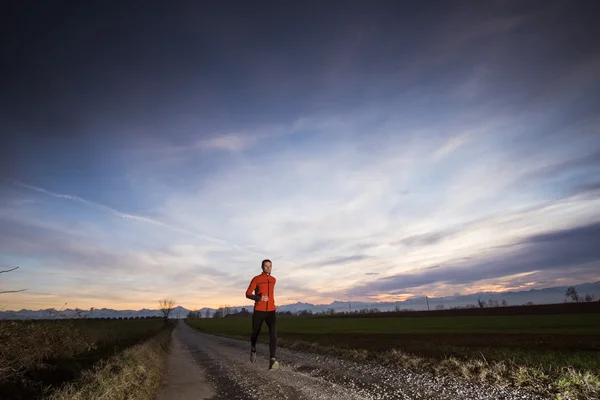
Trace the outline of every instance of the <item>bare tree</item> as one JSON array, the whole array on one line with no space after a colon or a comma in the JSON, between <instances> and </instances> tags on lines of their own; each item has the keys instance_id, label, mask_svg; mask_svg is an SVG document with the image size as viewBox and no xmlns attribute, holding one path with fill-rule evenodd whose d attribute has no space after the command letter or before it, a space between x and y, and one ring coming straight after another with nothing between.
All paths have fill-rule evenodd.
<instances>
[{"instance_id":1,"label":"bare tree","mask_svg":"<svg viewBox=\"0 0 600 400\"><path fill-rule=\"evenodd\" d=\"M498 300L492 299L490 298L487 303L489 307L499 307L499 303Z\"/></svg>"},{"instance_id":2,"label":"bare tree","mask_svg":"<svg viewBox=\"0 0 600 400\"><path fill-rule=\"evenodd\" d=\"M585 295L584 300L586 302L591 302L595 301L595 295L593 294L589 294L589 293Z\"/></svg>"},{"instance_id":3,"label":"bare tree","mask_svg":"<svg viewBox=\"0 0 600 400\"><path fill-rule=\"evenodd\" d=\"M479 297L477 300L477 303L480 308L483 308L487 305L486 304L485 300L482 301Z\"/></svg>"},{"instance_id":4,"label":"bare tree","mask_svg":"<svg viewBox=\"0 0 600 400\"><path fill-rule=\"evenodd\" d=\"M0 294L10 293L14 293L21 292L26 290L28 289L19 289L21 290L0 291ZM5 270L0 270L0 273L4 273L13 271L19 268L18 266ZM4 266L8 267L8 265L2 264L0 264L0 266Z\"/></svg>"},{"instance_id":5,"label":"bare tree","mask_svg":"<svg viewBox=\"0 0 600 400\"><path fill-rule=\"evenodd\" d=\"M168 319L170 314L174 308L175 304L175 301L170 299L164 298L160 300L159 301L160 310L162 314L165 321L166 323Z\"/></svg>"},{"instance_id":6,"label":"bare tree","mask_svg":"<svg viewBox=\"0 0 600 400\"><path fill-rule=\"evenodd\" d=\"M571 298L574 302L580 302L581 300L581 298L578 293L575 287L573 286L571 286L567 288L565 295L567 298Z\"/></svg>"}]
</instances>

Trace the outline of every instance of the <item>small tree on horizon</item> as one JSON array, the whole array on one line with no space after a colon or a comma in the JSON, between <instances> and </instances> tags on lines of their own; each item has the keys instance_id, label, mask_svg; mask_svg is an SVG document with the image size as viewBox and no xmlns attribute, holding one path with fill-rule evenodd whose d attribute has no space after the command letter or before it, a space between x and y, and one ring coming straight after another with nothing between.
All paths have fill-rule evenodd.
<instances>
[{"instance_id":1,"label":"small tree on horizon","mask_svg":"<svg viewBox=\"0 0 600 400\"><path fill-rule=\"evenodd\" d=\"M585 295L584 300L586 302L591 302L595 301L595 295L593 294L589 294L589 293Z\"/></svg>"},{"instance_id":2,"label":"small tree on horizon","mask_svg":"<svg viewBox=\"0 0 600 400\"><path fill-rule=\"evenodd\" d=\"M483 308L487 305L486 304L485 300L481 300L479 297L477 300L478 306L481 308Z\"/></svg>"},{"instance_id":3,"label":"small tree on horizon","mask_svg":"<svg viewBox=\"0 0 600 400\"><path fill-rule=\"evenodd\" d=\"M489 306L490 307L499 307L499 303L498 300L493 299L489 299L487 303Z\"/></svg>"},{"instance_id":4,"label":"small tree on horizon","mask_svg":"<svg viewBox=\"0 0 600 400\"><path fill-rule=\"evenodd\" d=\"M568 287L565 293L565 296L573 301L578 303L579 302L581 301L581 298L578 293L575 287L573 286L569 286L571 287Z\"/></svg>"},{"instance_id":5,"label":"small tree on horizon","mask_svg":"<svg viewBox=\"0 0 600 400\"><path fill-rule=\"evenodd\" d=\"M175 305L175 301L167 298L162 298L164 299L159 300L159 304L161 313L165 322L167 322L169 316L173 309Z\"/></svg>"}]
</instances>

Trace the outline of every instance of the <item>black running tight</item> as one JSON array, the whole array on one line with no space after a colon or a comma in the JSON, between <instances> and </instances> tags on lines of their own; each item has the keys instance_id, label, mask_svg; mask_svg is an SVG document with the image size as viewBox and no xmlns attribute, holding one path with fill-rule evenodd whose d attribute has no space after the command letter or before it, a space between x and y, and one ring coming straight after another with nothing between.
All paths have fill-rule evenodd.
<instances>
[{"instance_id":1,"label":"black running tight","mask_svg":"<svg viewBox=\"0 0 600 400\"><path fill-rule=\"evenodd\" d=\"M252 326L251 345L253 349L256 345L257 339L260 333L263 322L264 321L269 328L270 340L269 346L270 350L270 358L274 358L275 356L277 344L276 319L276 311L254 311L252 318Z\"/></svg>"}]
</instances>

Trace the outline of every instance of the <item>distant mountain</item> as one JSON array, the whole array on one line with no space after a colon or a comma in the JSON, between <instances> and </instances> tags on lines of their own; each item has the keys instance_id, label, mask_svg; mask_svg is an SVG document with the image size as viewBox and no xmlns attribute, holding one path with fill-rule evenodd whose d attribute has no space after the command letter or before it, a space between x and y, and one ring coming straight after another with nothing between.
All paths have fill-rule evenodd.
<instances>
[{"instance_id":1,"label":"distant mountain","mask_svg":"<svg viewBox=\"0 0 600 400\"><path fill-rule=\"evenodd\" d=\"M427 300L431 310L442 307L446 309L454 307L462 307L477 305L478 300L487 301L491 300L500 303L504 300L509 305L521 305L530 302L538 304L564 303L567 286L558 286L541 289L534 289L523 291L495 292L482 292L466 295L458 295L436 298L416 297L396 302L351 302L335 301L329 304L313 304L300 302L278 306L278 311L296 313L304 310L308 310L314 313L325 312L332 309L336 312L356 311L363 309L376 309L380 311L407 310L427 310ZM83 313L89 318L117 318L146 317L161 316L160 310L145 309L137 310L116 310L103 308L90 311L85 309ZM44 319L56 314L57 310L53 309L39 310L35 311L22 309L18 311L0 311L0 320L13 319ZM185 318L190 311L199 311L202 317L212 317L217 310L210 308L203 308L199 310L191 310L178 305L171 313L170 318ZM587 283L574 286L582 297L588 294L595 296L596 300L600 299L600 281L593 283ZM57 318L78 318L77 310L66 309L59 312ZM243 308L251 310L252 304L229 307L231 312L239 311Z\"/></svg>"},{"instance_id":2,"label":"distant mountain","mask_svg":"<svg viewBox=\"0 0 600 400\"><path fill-rule=\"evenodd\" d=\"M41 319L54 318L58 319L67 318L77 318L84 315L88 318L128 318L137 317L141 318L150 317L161 317L162 315L160 310L143 309L139 310L117 310L104 308L91 310L77 310L68 308L63 310L47 309L34 311L30 310L8 311L0 312L0 320L13 319ZM188 314L190 310L180 306L178 306L171 311L170 318L185 318Z\"/></svg>"},{"instance_id":3,"label":"distant mountain","mask_svg":"<svg viewBox=\"0 0 600 400\"><path fill-rule=\"evenodd\" d=\"M568 286L558 286L549 288L520 291L498 292L482 292L466 295L458 295L435 298L431 296L428 300L425 296L411 298L404 301L392 302L345 302L335 301L329 304L319 304L315 305L304 303L299 303L279 306L277 310L295 312L303 310L309 310L313 312L322 312L332 309L336 312L344 312L365 309L377 309L381 311L408 310L408 309L417 311L424 310L431 309L442 308L447 309L455 307L463 307L477 305L479 300L487 302L491 301L500 303L504 300L509 305L521 305L531 302L535 304L550 304L561 303L565 301L565 293ZM600 281L593 283L587 283L575 286L581 297L587 294L594 295L596 300L600 300Z\"/></svg>"}]
</instances>

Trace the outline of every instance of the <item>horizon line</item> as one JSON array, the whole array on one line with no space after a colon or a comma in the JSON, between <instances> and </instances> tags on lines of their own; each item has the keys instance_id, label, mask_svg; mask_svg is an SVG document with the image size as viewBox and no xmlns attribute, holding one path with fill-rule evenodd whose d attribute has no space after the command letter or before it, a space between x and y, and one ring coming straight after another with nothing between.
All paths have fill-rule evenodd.
<instances>
[{"instance_id":1,"label":"horizon line","mask_svg":"<svg viewBox=\"0 0 600 400\"><path fill-rule=\"evenodd\" d=\"M591 284L591 285L600 284L600 280L596 281L585 282L574 285L551 286L542 288L536 288L520 290L492 291L477 292L466 294L451 295L438 297L425 296L414 296L404 300L390 301L350 301L334 300L328 303L318 303L302 302L298 301L294 303L287 303L276 306L281 307L298 304L305 304L313 306L326 306L331 305L336 302L343 303L387 304L404 303L411 300L428 298L430 300L461 297L464 296L471 296L479 294L491 294L524 293L534 291L539 291L549 289L567 287L573 286L574 287ZM127 308L129 309L116 309L104 307L95 307L87 308L76 307L72 308L65 308L64 311L69 310L74 310L78 309L84 312L90 312L90 309L97 310L107 310L127 312L128 311L139 311L144 310L157 311L161 308L152 308L144 307L137 309ZM188 308L182 305L178 305L173 308L180 307L190 311L207 309L216 310L223 308L239 308L254 307L250 304L248 305L242 305L226 306L215 308L211 307L193 308ZM50 310L58 311L55 307L34 310L23 308L19 310L14 310L8 309L4 310L0 310L0 314L10 312L33 311L31 312Z\"/></svg>"}]
</instances>

